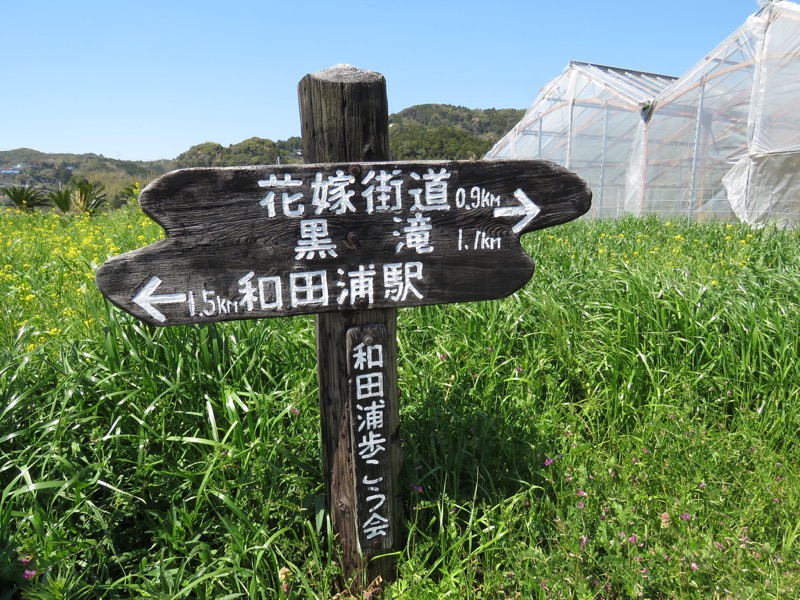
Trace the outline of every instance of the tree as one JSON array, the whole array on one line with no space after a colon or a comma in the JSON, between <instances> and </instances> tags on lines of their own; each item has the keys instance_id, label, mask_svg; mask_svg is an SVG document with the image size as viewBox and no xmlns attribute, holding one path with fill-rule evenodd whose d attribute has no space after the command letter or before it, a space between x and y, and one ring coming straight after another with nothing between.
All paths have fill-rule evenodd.
<instances>
[{"instance_id":1,"label":"tree","mask_svg":"<svg viewBox=\"0 0 800 600\"><path fill-rule=\"evenodd\" d=\"M232 145L227 149L223 153L219 158L218 166L224 166L255 165L274 164L277 160L278 152L276 145L272 140L255 137L251 137L237 144Z\"/></svg>"},{"instance_id":2,"label":"tree","mask_svg":"<svg viewBox=\"0 0 800 600\"><path fill-rule=\"evenodd\" d=\"M44 192L40 189L28 186L8 186L0 189L7 198L16 206L20 209L27 212L33 211L35 207L46 205L48 200Z\"/></svg>"},{"instance_id":3,"label":"tree","mask_svg":"<svg viewBox=\"0 0 800 600\"><path fill-rule=\"evenodd\" d=\"M276 143L277 148L280 150L295 153L299 150L301 150L303 145L302 142L302 138L298 136L294 136L289 138L286 140L278 140Z\"/></svg>"},{"instance_id":4,"label":"tree","mask_svg":"<svg viewBox=\"0 0 800 600\"><path fill-rule=\"evenodd\" d=\"M73 212L86 213L91 216L95 214L108 199L104 191L104 185L98 182L89 183L86 179L81 179L71 184L72 189L71 198Z\"/></svg>"},{"instance_id":5,"label":"tree","mask_svg":"<svg viewBox=\"0 0 800 600\"><path fill-rule=\"evenodd\" d=\"M118 208L127 204L137 204L141 190L139 182L134 182L124 187L121 191L120 191L115 194L111 203L112 208Z\"/></svg>"},{"instance_id":6,"label":"tree","mask_svg":"<svg viewBox=\"0 0 800 600\"><path fill-rule=\"evenodd\" d=\"M286 163L294 163L301 162L301 155L302 141L298 136L288 140L276 142L265 138L251 137L237 144L233 144L226 148L212 142L207 142L194 146L176 158L178 168L195 167L215 167L249 165L267 165L279 162Z\"/></svg>"},{"instance_id":7,"label":"tree","mask_svg":"<svg viewBox=\"0 0 800 600\"><path fill-rule=\"evenodd\" d=\"M465 131L493 143L500 139L521 119L525 112L521 109L469 109L464 107L441 104L422 104L407 108L390 116L390 121L394 126L419 124L431 128L450 127Z\"/></svg>"},{"instance_id":8,"label":"tree","mask_svg":"<svg viewBox=\"0 0 800 600\"><path fill-rule=\"evenodd\" d=\"M215 164L221 154L223 153L224 149L220 144L213 142L205 142L200 144L193 146L187 151L183 153L176 158L177 166L181 168L190 167L210 167Z\"/></svg>"},{"instance_id":9,"label":"tree","mask_svg":"<svg viewBox=\"0 0 800 600\"><path fill-rule=\"evenodd\" d=\"M72 188L67 187L57 190L48 192L47 196L49 200L53 204L63 213L67 213L70 211L72 203Z\"/></svg>"},{"instance_id":10,"label":"tree","mask_svg":"<svg viewBox=\"0 0 800 600\"><path fill-rule=\"evenodd\" d=\"M470 133L464 130L449 126L429 127L415 123L397 124L390 129L389 137L391 153L394 160L473 160L481 158L491 147L491 142Z\"/></svg>"}]
</instances>

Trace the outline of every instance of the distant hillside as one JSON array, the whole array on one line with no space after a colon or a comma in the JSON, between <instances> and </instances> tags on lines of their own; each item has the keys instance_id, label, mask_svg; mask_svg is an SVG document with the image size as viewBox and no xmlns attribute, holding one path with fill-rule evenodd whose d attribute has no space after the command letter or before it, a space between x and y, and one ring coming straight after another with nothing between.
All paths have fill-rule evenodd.
<instances>
[{"instance_id":1,"label":"distant hillside","mask_svg":"<svg viewBox=\"0 0 800 600\"><path fill-rule=\"evenodd\" d=\"M411 107L390 116L390 127L389 136L392 158L396 160L433 159L476 159L481 157L522 118L525 110L511 109L473 109L441 104L426 104ZM274 164L278 162L285 164L302 162L302 140L298 136L277 142L255 137L227 147L214 142L207 142L194 146L177 157L175 161L178 167L221 166L231 166L249 164Z\"/></svg>"},{"instance_id":2,"label":"distant hillside","mask_svg":"<svg viewBox=\"0 0 800 600\"><path fill-rule=\"evenodd\" d=\"M469 109L464 107L440 104L425 104L410 107L390 116L390 145L393 158L397 160L434 159L479 159L504 135L521 119L525 111L521 109Z\"/></svg>"},{"instance_id":3,"label":"distant hillside","mask_svg":"<svg viewBox=\"0 0 800 600\"><path fill-rule=\"evenodd\" d=\"M175 168L174 161L163 160L157 161L130 161L111 159L95 154L44 153L26 148L7 151L0 151L0 187L12 185L30 185L50 189L56 189L70 181L72 177L86 178L91 181L98 181L103 184L109 196L113 196L125 187L138 181L142 186L151 180Z\"/></svg>"},{"instance_id":4,"label":"distant hillside","mask_svg":"<svg viewBox=\"0 0 800 600\"><path fill-rule=\"evenodd\" d=\"M178 168L195 167L219 167L230 166L302 163L302 141L300 137L292 137L285 141L274 142L268 139L253 137L236 144L226 147L214 142L207 142L196 145L178 156L175 161Z\"/></svg>"},{"instance_id":5,"label":"distant hillside","mask_svg":"<svg viewBox=\"0 0 800 600\"><path fill-rule=\"evenodd\" d=\"M495 142L507 133L524 115L525 109L470 109L460 106L441 104L422 104L407 108L390 116L390 123L397 124L404 124L415 123L429 127L452 127L483 138Z\"/></svg>"},{"instance_id":6,"label":"distant hillside","mask_svg":"<svg viewBox=\"0 0 800 600\"><path fill-rule=\"evenodd\" d=\"M155 178L177 168L207 166L227 166L302 162L302 140L298 137L276 141L254 137L226 147L211 141L195 145L172 160L146 161L129 161L112 159L96 154L49 154L25 148L0 152L0 187L12 185L32 185L48 189L57 189L74 177L102 183L108 196L112 197L133 183L139 183L142 187ZM464 107L440 104L425 104L410 107L390 116L390 146L393 160L448 159L479 159L522 118L524 112L520 109L469 109Z\"/></svg>"}]
</instances>

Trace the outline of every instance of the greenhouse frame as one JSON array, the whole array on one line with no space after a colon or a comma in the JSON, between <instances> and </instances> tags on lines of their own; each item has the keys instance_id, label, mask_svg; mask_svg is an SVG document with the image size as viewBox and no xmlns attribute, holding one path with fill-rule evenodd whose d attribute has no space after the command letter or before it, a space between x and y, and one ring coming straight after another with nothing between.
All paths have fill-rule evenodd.
<instances>
[{"instance_id":1,"label":"greenhouse frame","mask_svg":"<svg viewBox=\"0 0 800 600\"><path fill-rule=\"evenodd\" d=\"M738 220L752 224L771 222L793 227L800 219L800 4L786 0L772 0L764 5L728 38L680 78L574 61L570 63L561 75L544 88L519 123L490 150L486 159L544 158L563 165L581 175L593 190L592 216L601 217L654 213L664 217L680 214L696 219Z\"/></svg>"}]
</instances>

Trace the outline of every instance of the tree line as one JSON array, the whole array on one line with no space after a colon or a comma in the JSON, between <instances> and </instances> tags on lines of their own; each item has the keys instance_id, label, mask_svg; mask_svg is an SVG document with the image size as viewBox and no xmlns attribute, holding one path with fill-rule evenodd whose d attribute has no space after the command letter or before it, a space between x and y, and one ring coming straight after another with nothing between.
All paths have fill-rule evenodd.
<instances>
[{"instance_id":1,"label":"tree line","mask_svg":"<svg viewBox=\"0 0 800 600\"><path fill-rule=\"evenodd\" d=\"M84 211L93 213L101 207L116 207L138 198L138 190L157 177L177 168L200 167L218 167L267 164L290 164L303 162L301 137L295 137L277 141L255 137L227 146L211 141L197 144L171 160L147 161L127 161L111 159L98 154L47 154L28 149L0 151L0 167L7 173L0 173L0 194L9 202L25 210L47 205L59 208L69 205L64 212ZM389 142L392 160L474 160L480 158L523 117L525 110L509 109L475 109L443 104L424 104L410 107L390 116ZM22 168L7 168L17 165Z\"/></svg>"},{"instance_id":2,"label":"tree line","mask_svg":"<svg viewBox=\"0 0 800 600\"><path fill-rule=\"evenodd\" d=\"M95 181L91 182L84 178L73 178L68 185L55 190L47 190L36 186L16 185L0 187L0 193L18 209L26 212L30 212L37 208L53 207L65 214L87 214L91 217L104 207L109 206L116 208L132 202L137 202L141 190L138 182L132 183L109 199L103 183Z\"/></svg>"}]
</instances>

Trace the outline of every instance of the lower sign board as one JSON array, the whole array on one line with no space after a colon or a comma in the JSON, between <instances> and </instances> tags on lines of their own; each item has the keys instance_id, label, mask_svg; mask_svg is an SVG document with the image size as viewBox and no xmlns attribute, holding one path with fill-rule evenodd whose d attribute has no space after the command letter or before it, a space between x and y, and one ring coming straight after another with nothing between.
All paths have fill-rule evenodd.
<instances>
[{"instance_id":1,"label":"lower sign board","mask_svg":"<svg viewBox=\"0 0 800 600\"><path fill-rule=\"evenodd\" d=\"M355 512L360 553L371 556L392 551L396 522L393 516L396 511L394 503L398 500L392 496L388 481L388 475L394 469L389 456L391 430L385 395L393 375L389 373L390 362L385 351L388 340L387 328L381 324L368 326L351 328L347 331L346 348L348 359L349 402L351 434L356 451L352 467L358 491Z\"/></svg>"},{"instance_id":2,"label":"lower sign board","mask_svg":"<svg viewBox=\"0 0 800 600\"><path fill-rule=\"evenodd\" d=\"M545 160L521 161L452 161L331 164L184 169L172 172L152 182L141 192L140 208L165 229L165 239L106 261L97 271L97 286L112 303L142 320L160 326L376 308L391 308L495 299L513 294L529 280L535 266L520 244L520 234L563 223L584 214L590 208L591 192L580 176Z\"/></svg>"}]
</instances>

